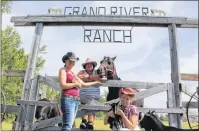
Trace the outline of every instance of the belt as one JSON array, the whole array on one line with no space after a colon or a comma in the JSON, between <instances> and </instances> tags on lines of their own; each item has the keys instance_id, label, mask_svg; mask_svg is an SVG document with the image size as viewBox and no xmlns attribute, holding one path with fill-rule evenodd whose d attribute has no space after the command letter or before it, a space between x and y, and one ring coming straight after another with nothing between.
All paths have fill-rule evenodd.
<instances>
[{"instance_id":1,"label":"belt","mask_svg":"<svg viewBox=\"0 0 199 132\"><path fill-rule=\"evenodd\" d=\"M80 101L80 97L78 96L66 95L64 96L67 97L68 97L78 101Z\"/></svg>"}]
</instances>

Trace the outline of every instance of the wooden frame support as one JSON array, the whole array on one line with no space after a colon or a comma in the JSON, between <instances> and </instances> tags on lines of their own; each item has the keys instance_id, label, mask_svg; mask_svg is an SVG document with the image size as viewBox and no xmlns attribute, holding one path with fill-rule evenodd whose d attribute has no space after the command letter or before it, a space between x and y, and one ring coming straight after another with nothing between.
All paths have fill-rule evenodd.
<instances>
[{"instance_id":1,"label":"wooden frame support","mask_svg":"<svg viewBox=\"0 0 199 132\"><path fill-rule=\"evenodd\" d=\"M180 82L180 74L178 54L178 47L176 25L177 24L173 23L168 26L169 34L170 53L171 65L171 79L173 84L174 82L174 91L172 91L172 94L176 95L175 96L175 98L174 103L175 101L174 105L173 103L174 107L180 108L182 106L181 101L180 84L179 86ZM180 114L177 114L177 120L178 128L182 128L182 125L181 118Z\"/></svg>"}]
</instances>

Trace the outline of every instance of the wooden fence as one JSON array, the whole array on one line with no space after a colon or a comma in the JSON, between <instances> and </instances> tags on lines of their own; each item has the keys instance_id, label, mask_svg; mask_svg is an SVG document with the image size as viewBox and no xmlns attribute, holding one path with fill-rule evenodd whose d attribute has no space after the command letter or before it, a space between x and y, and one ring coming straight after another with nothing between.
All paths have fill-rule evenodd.
<instances>
[{"instance_id":1,"label":"wooden fence","mask_svg":"<svg viewBox=\"0 0 199 132\"><path fill-rule=\"evenodd\" d=\"M34 122L34 118L36 106L47 106L58 105L58 103L52 102L39 101L35 101L38 93L36 92L39 88L39 84L42 83L58 91L62 90L59 86L57 77L47 76L36 76L36 77L32 79L32 85L30 89L30 96L31 96L29 100L20 100L22 99L17 100L17 104L21 104L18 106L13 106L7 105L6 108L6 112L19 112L20 108L23 112L23 117L25 117L26 118L21 118L21 121L17 123L16 130L27 130L58 130L61 128L53 126L54 125L62 122L61 117L61 116L46 120L37 122ZM167 97L168 103L167 108L144 108L138 107L139 111L146 113L150 110L154 110L158 113L169 113L169 124L172 126L177 126L176 122L172 122L172 116L170 116L177 113L184 114L186 112L185 108L179 108L173 107L174 97L172 93L172 90L174 90L174 85L171 83L158 83L127 81L109 80L104 82L104 86L121 87L128 87L140 89L147 89L145 90L137 93L133 101L141 99L157 94L161 92L167 91ZM81 96L81 102L88 104L86 105L81 105L79 106L79 110L76 118L81 117L89 113L95 113L100 111L107 112L110 108L110 106L105 104L112 103L118 101L117 99L112 101L106 102L104 105L99 102L91 99L84 96ZM192 102L194 108L198 108L198 104L196 102ZM183 107L186 107L187 102L183 102ZM187 90L185 86L181 85L182 89L186 89L187 92ZM197 95L196 98L198 98ZM2 109L4 108L3 106Z\"/></svg>"}]
</instances>

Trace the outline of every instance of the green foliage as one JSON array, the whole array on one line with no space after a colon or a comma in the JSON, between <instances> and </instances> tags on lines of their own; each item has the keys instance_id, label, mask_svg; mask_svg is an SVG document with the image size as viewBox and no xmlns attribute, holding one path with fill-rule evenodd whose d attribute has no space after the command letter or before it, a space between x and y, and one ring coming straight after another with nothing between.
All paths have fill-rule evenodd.
<instances>
[{"instance_id":1,"label":"green foliage","mask_svg":"<svg viewBox=\"0 0 199 132\"><path fill-rule=\"evenodd\" d=\"M11 27L10 26L5 29L6 30L1 31L2 37L2 43L1 62L1 66L2 70L25 70L27 66L28 60L28 55L25 54L24 49L20 48L21 43L21 39L19 34ZM1 91L2 89L4 93L6 98L6 104L16 104L16 99L20 99L22 95L21 96L23 84L23 78L21 77L8 77L2 76L1 79ZM35 74L38 74L40 69L43 67L45 60L41 57L43 56L39 56L37 59L36 65ZM45 47L47 46L44 46L41 51L45 51Z\"/></svg>"},{"instance_id":2,"label":"green foliage","mask_svg":"<svg viewBox=\"0 0 199 132\"><path fill-rule=\"evenodd\" d=\"M97 112L96 115L96 117L101 118L105 117L104 116L104 112ZM103 104L104 103L106 102L105 97L101 97L99 100L99 102Z\"/></svg>"},{"instance_id":3,"label":"green foliage","mask_svg":"<svg viewBox=\"0 0 199 132\"><path fill-rule=\"evenodd\" d=\"M10 6L12 2L11 1L3 0L5 1L1 1L1 8L2 6L1 11L3 13L10 13L11 11L11 6Z\"/></svg>"}]
</instances>

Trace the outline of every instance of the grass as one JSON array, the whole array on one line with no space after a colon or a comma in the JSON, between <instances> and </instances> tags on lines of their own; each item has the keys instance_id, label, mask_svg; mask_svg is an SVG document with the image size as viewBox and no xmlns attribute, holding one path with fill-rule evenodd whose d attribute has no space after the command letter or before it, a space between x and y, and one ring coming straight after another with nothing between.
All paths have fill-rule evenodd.
<instances>
[{"instance_id":1,"label":"grass","mask_svg":"<svg viewBox=\"0 0 199 132\"><path fill-rule=\"evenodd\" d=\"M96 119L94 123L95 130L110 130L109 125L106 125L106 127L103 123L103 120L101 119ZM10 123L4 122L1 124L1 128L3 128L0 130L11 130L12 128L12 124ZM75 120L76 126L78 128L81 122L81 119L79 118ZM189 129L189 126L187 122L183 122L182 124L184 129ZM190 125L194 126L199 125L197 123L193 123ZM168 121L164 121L162 122L166 125L168 125Z\"/></svg>"}]
</instances>

